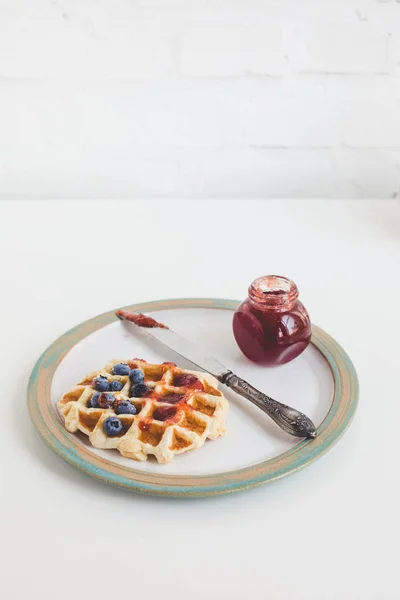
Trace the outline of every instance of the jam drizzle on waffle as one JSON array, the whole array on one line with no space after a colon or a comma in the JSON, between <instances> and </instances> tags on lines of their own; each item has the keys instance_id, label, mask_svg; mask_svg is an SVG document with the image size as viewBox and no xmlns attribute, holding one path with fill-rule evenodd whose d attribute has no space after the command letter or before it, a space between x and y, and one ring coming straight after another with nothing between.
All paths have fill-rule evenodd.
<instances>
[{"instance_id":1,"label":"jam drizzle on waffle","mask_svg":"<svg viewBox=\"0 0 400 600\"><path fill-rule=\"evenodd\" d=\"M95 447L107 449L116 448L122 455L138 460L145 460L152 454L161 463L170 461L176 455L201 446L208 439L215 439L225 433L225 418L228 407L227 401L218 389L218 380L206 373L190 372L179 368L173 363L151 364L142 359L134 358L127 361L112 360L101 370L87 375L80 383L65 394L58 404L58 408L65 421L65 426L70 432L81 431L89 436L89 440ZM116 386L114 380L118 381L118 391L112 391ZM99 392L99 386L106 390Z\"/></svg>"}]
</instances>

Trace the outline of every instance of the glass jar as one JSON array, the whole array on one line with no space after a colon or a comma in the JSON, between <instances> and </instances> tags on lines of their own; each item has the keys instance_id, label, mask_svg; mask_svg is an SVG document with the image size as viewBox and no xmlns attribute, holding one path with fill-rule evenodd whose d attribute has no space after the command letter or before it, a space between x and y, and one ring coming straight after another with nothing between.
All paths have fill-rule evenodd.
<instances>
[{"instance_id":1,"label":"glass jar","mask_svg":"<svg viewBox=\"0 0 400 600\"><path fill-rule=\"evenodd\" d=\"M296 284L288 278L273 275L257 278L249 287L248 296L235 311L233 319L233 331L237 344L245 356L255 363L271 366L284 364L294 359L305 350L311 339L311 322L307 311L298 298L299 294Z\"/></svg>"}]
</instances>

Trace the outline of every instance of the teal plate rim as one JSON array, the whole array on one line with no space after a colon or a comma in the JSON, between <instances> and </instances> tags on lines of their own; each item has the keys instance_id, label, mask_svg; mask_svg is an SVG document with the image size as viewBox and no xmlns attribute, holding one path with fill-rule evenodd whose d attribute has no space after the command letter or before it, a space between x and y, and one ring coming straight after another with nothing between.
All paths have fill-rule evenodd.
<instances>
[{"instance_id":1,"label":"teal plate rim","mask_svg":"<svg viewBox=\"0 0 400 600\"><path fill-rule=\"evenodd\" d=\"M204 476L182 476L155 474L125 467L101 458L79 443L75 436L65 430L51 402L51 384L56 369L67 353L80 341L95 331L115 321L115 309L83 322L56 339L43 353L33 368L28 385L28 407L33 424L47 445L64 460L85 473L108 484L136 492L175 497L197 497L224 494L254 487L286 476L306 466L328 451L342 436L351 422L358 404L358 378L352 362L344 350L333 338L320 328L313 324L312 343L326 360L331 370L334 382L334 392L331 407L318 429L318 436L313 440L304 440L288 451L271 459L237 470ZM208 298L184 298L153 301L128 305L124 309L139 312L185 308L212 308L235 310L240 303L236 300Z\"/></svg>"}]
</instances>

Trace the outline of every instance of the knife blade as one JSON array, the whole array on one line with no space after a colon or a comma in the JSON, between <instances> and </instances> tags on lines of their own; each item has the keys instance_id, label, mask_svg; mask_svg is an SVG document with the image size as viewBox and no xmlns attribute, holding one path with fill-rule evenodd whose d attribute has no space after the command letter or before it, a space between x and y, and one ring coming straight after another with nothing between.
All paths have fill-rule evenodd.
<instances>
[{"instance_id":1,"label":"knife blade","mask_svg":"<svg viewBox=\"0 0 400 600\"><path fill-rule=\"evenodd\" d=\"M118 310L115 315L126 323L133 331L149 339L156 341L212 375L220 382L252 402L275 421L283 430L290 434L298 437L315 438L317 434L315 426L309 418L298 410L277 401L256 389L250 384L235 374L218 360L203 353L201 349L193 343L150 317L122 310Z\"/></svg>"}]
</instances>

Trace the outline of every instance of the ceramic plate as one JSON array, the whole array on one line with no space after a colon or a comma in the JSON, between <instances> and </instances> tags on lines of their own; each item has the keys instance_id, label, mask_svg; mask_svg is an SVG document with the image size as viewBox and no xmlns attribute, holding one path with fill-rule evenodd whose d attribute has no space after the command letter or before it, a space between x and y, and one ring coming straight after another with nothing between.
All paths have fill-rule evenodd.
<instances>
[{"instance_id":1,"label":"ceramic plate","mask_svg":"<svg viewBox=\"0 0 400 600\"><path fill-rule=\"evenodd\" d=\"M79 325L56 340L42 355L31 374L28 391L29 410L34 424L46 443L64 459L86 473L107 483L139 492L175 496L202 496L232 492L265 483L289 474L310 463L329 449L346 430L356 409L358 394L357 378L351 361L336 341L318 327L313 327L312 343L302 355L290 363L276 368L266 368L252 364L239 352L232 334L232 312L239 302L219 299L179 299L136 304L125 308L137 312L146 312L199 345L262 391L306 413L319 428L316 440L299 440L283 432L267 416L248 401L225 388L223 390L231 406L227 419L227 435L214 441L207 441L203 447L176 457L171 463L160 465L151 459L142 463L122 457L117 451L98 450L91 446L85 435L66 432L55 406L63 394L88 372L99 369L112 358L127 359L138 356L155 363L172 360L181 367L193 369L193 365L157 344L144 340L140 334L130 333L114 315L114 311L97 316Z\"/></svg>"}]
</instances>

